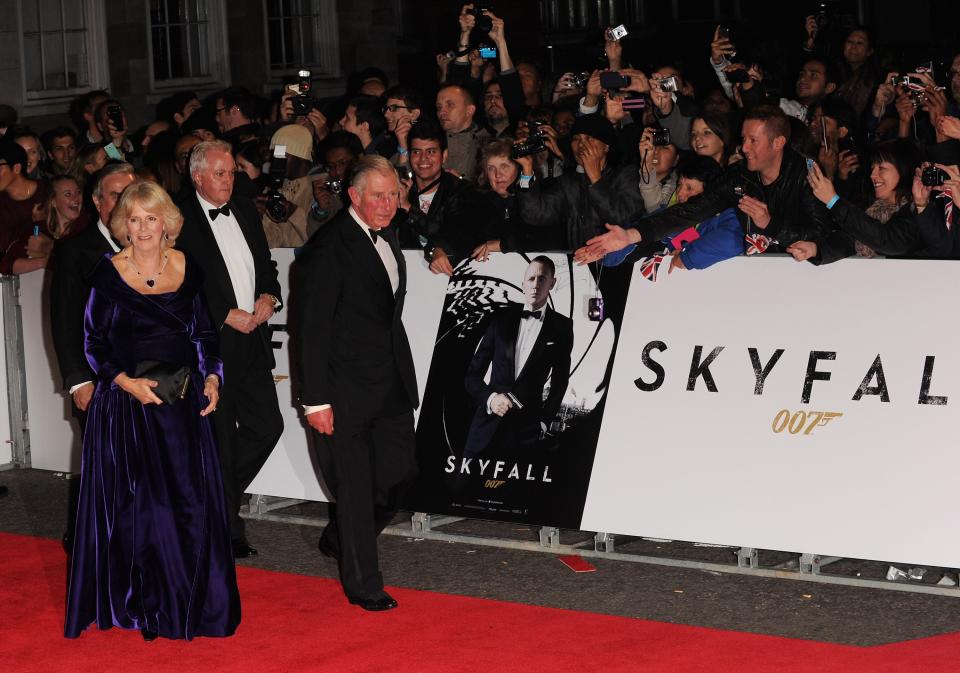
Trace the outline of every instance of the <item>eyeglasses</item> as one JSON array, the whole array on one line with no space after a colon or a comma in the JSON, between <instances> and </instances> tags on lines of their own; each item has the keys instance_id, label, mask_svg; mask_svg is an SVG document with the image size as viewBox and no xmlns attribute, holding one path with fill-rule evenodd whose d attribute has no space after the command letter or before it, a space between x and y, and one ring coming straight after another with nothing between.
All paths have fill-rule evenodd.
<instances>
[{"instance_id":1,"label":"eyeglasses","mask_svg":"<svg viewBox=\"0 0 960 673\"><path fill-rule=\"evenodd\" d=\"M225 107L219 107L215 108L215 112L218 113L224 112L228 109L224 106Z\"/></svg>"},{"instance_id":2,"label":"eyeglasses","mask_svg":"<svg viewBox=\"0 0 960 673\"><path fill-rule=\"evenodd\" d=\"M392 112L396 112L401 109L407 110L411 110L415 108L402 105L393 104L384 106L384 112L388 111Z\"/></svg>"}]
</instances>

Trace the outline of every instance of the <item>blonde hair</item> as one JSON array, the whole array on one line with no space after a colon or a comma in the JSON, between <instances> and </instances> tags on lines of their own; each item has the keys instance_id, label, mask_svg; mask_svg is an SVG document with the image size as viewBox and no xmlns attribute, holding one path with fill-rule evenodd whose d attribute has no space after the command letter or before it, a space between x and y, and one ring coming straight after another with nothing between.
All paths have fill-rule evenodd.
<instances>
[{"instance_id":1,"label":"blonde hair","mask_svg":"<svg viewBox=\"0 0 960 673\"><path fill-rule=\"evenodd\" d=\"M82 186L74 176L63 174L51 178L50 183L50 191L46 202L47 216L47 230L55 240L69 233L76 219L68 221L61 231L58 214L55 207L55 201L58 194L57 190L59 185L67 181L75 183L81 193L82 200Z\"/></svg>"},{"instance_id":2,"label":"blonde hair","mask_svg":"<svg viewBox=\"0 0 960 673\"><path fill-rule=\"evenodd\" d=\"M110 229L115 239L122 241L127 239L127 229L126 222L133 207L138 205L146 211L161 217L165 236L161 241L161 246L172 247L182 227L183 218L178 208L167 193L161 186L154 182L138 179L125 188L112 214L110 221Z\"/></svg>"}]
</instances>

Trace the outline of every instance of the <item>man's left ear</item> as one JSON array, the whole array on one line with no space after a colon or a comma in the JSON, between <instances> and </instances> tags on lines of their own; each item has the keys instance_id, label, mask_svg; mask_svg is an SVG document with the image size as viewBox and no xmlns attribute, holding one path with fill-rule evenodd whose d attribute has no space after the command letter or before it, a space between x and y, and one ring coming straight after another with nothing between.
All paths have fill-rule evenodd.
<instances>
[{"instance_id":1,"label":"man's left ear","mask_svg":"<svg viewBox=\"0 0 960 673\"><path fill-rule=\"evenodd\" d=\"M826 86L824 90L826 95L829 95L835 92L837 88L837 84L832 82L831 82L826 85Z\"/></svg>"}]
</instances>

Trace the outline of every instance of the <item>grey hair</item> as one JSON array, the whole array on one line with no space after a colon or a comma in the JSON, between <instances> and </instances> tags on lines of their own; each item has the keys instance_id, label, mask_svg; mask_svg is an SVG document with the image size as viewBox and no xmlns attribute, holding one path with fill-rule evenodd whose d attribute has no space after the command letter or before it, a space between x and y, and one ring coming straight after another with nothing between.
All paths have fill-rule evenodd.
<instances>
[{"instance_id":1,"label":"grey hair","mask_svg":"<svg viewBox=\"0 0 960 673\"><path fill-rule=\"evenodd\" d=\"M395 168L386 158L378 155L367 155L358 160L354 168L350 184L357 189L358 192L363 193L365 189L368 175L375 172L385 176L391 176L399 181L399 178Z\"/></svg>"},{"instance_id":2,"label":"grey hair","mask_svg":"<svg viewBox=\"0 0 960 673\"><path fill-rule=\"evenodd\" d=\"M213 151L223 152L232 155L232 148L230 144L221 140L203 141L194 147L190 156L189 172L192 179L195 174L206 169L207 165L207 154Z\"/></svg>"},{"instance_id":3,"label":"grey hair","mask_svg":"<svg viewBox=\"0 0 960 673\"><path fill-rule=\"evenodd\" d=\"M107 165L97 173L92 194L98 200L102 198L102 183L107 177L118 174L126 174L135 175L135 169L133 165L127 162L121 162Z\"/></svg>"}]
</instances>

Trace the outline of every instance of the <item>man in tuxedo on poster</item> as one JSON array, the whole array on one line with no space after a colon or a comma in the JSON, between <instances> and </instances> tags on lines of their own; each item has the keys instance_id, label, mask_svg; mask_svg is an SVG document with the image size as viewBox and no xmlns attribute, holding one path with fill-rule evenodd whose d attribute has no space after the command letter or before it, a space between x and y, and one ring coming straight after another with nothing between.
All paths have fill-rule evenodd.
<instances>
[{"instance_id":1,"label":"man in tuxedo on poster","mask_svg":"<svg viewBox=\"0 0 960 673\"><path fill-rule=\"evenodd\" d=\"M377 537L395 515L402 489L416 476L415 443L413 411L419 404L413 359L401 318L406 290L406 269L396 233L389 225L398 210L400 184L395 170L386 159L371 154L357 162L348 192L351 205L309 239L296 263L293 336L299 361L300 397L309 426L316 431L317 456L326 483L335 499L334 514L319 541L320 552L339 560L341 583L350 602L371 611L388 610L398 605L384 590L378 560Z\"/></svg>"},{"instance_id":2,"label":"man in tuxedo on poster","mask_svg":"<svg viewBox=\"0 0 960 673\"><path fill-rule=\"evenodd\" d=\"M493 316L467 371L464 387L477 406L465 443L463 458L490 456L497 458L519 458L523 452L533 448L545 428L558 412L567 388L573 342L573 321L548 306L550 292L556 284L555 262L545 256L537 256L527 265L523 280L524 305L513 303ZM549 380L549 395L545 400L542 395ZM489 367L490 371L489 384L483 380Z\"/></svg>"}]
</instances>

